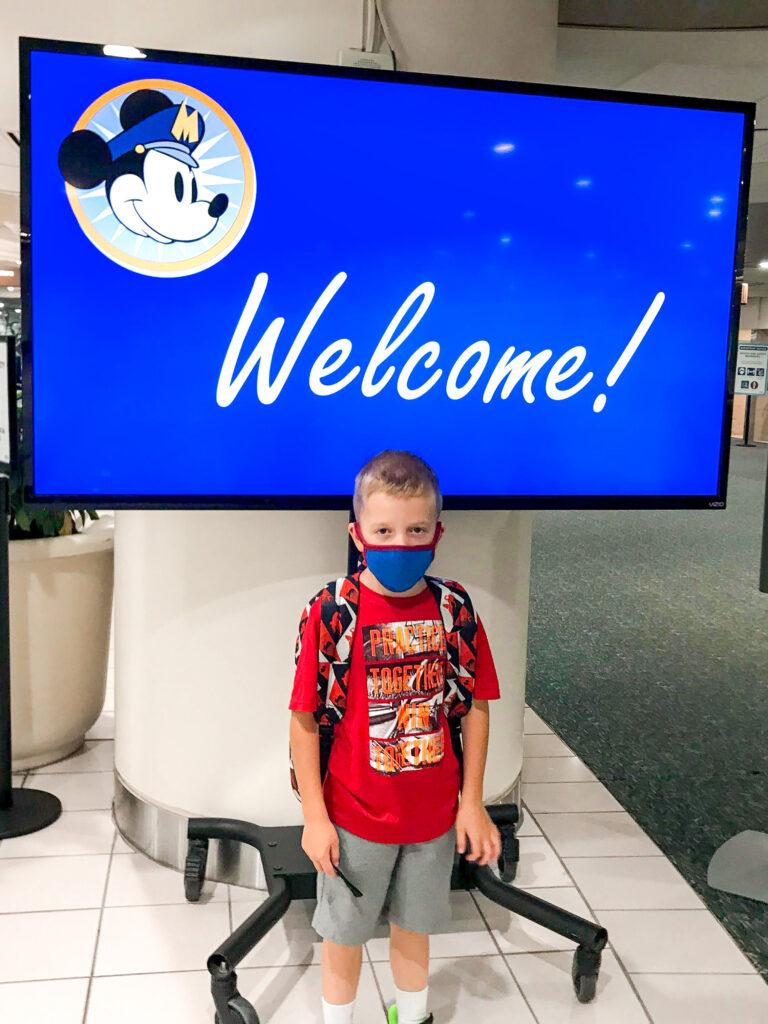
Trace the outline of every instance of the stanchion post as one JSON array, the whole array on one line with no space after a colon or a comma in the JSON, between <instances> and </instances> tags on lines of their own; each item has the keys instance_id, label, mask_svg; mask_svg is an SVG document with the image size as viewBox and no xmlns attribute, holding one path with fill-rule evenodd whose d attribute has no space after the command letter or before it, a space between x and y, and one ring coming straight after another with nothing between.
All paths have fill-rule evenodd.
<instances>
[{"instance_id":1,"label":"stanchion post","mask_svg":"<svg viewBox=\"0 0 768 1024\"><path fill-rule=\"evenodd\" d=\"M8 552L8 527L9 481L7 476L0 474L0 809L10 807L12 802L11 775L11 732L10 709L10 666Z\"/></svg>"},{"instance_id":2,"label":"stanchion post","mask_svg":"<svg viewBox=\"0 0 768 1024\"><path fill-rule=\"evenodd\" d=\"M763 511L762 538L759 586L759 590L764 593L768 593L768 459L766 465L766 481L764 494Z\"/></svg>"},{"instance_id":3,"label":"stanchion post","mask_svg":"<svg viewBox=\"0 0 768 1024\"><path fill-rule=\"evenodd\" d=\"M746 395L746 402L744 424L742 446L754 447L755 445L750 439L750 434L754 425L752 413L752 395Z\"/></svg>"},{"instance_id":4,"label":"stanchion post","mask_svg":"<svg viewBox=\"0 0 768 1024\"><path fill-rule=\"evenodd\" d=\"M12 466L17 464L15 347L13 339L0 339L0 385L3 400L0 404L0 437L4 443L0 447L0 840L8 839L38 831L51 824L59 818L62 808L60 801L53 794L35 789L12 788L11 716L10 610L9 563L9 519L10 499L9 474Z\"/></svg>"}]
</instances>

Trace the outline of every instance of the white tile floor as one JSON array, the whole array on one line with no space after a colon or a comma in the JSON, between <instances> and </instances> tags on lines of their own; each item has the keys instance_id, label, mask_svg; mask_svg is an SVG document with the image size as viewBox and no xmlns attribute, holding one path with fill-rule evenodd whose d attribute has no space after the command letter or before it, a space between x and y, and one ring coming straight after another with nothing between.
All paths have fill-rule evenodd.
<instances>
[{"instance_id":1,"label":"white tile floor","mask_svg":"<svg viewBox=\"0 0 768 1024\"><path fill-rule=\"evenodd\" d=\"M523 801L526 808L516 885L609 929L595 1002L578 1004L571 986L570 969L574 944L493 904L479 893L454 892L451 933L433 936L429 999L437 1024L475 1020L487 1024L566 1024L720 1024L724 1018L748 1024L768 1023L768 986L670 862L573 753L531 709L526 709ZM186 904L181 875L136 853L117 836L111 817L113 734L113 692L110 684L103 714L88 736L84 751L14 781L57 793L65 807L59 821L41 833L0 842L0 1021L15 1024L207 1024L214 1019L205 958L258 904L253 890L206 882L202 903ZM241 991L257 1008L262 1023L320 1022L320 943L310 924L313 902L297 902L237 970ZM356 1024L378 1024L394 994L384 926L366 946L357 1003Z\"/></svg>"}]
</instances>

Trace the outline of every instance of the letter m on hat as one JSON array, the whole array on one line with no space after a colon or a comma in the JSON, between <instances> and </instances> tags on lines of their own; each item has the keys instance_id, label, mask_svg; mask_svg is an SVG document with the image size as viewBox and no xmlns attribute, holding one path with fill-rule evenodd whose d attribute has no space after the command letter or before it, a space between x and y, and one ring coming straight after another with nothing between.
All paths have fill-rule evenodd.
<instances>
[{"instance_id":1,"label":"letter m on hat","mask_svg":"<svg viewBox=\"0 0 768 1024\"><path fill-rule=\"evenodd\" d=\"M171 134L179 141L195 144L199 142L200 138L199 127L199 113L195 110L188 111L185 102L181 102L178 112L171 129Z\"/></svg>"}]
</instances>

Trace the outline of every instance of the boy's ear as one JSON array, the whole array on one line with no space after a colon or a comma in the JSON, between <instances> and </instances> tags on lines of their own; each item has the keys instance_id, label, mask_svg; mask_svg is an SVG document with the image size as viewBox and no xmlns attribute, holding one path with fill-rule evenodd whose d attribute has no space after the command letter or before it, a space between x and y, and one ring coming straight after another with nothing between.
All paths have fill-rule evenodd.
<instances>
[{"instance_id":1,"label":"boy's ear","mask_svg":"<svg viewBox=\"0 0 768 1024\"><path fill-rule=\"evenodd\" d=\"M358 551L362 554L364 550L364 548L362 544L357 537L355 530L355 523L348 523L348 531Z\"/></svg>"}]
</instances>

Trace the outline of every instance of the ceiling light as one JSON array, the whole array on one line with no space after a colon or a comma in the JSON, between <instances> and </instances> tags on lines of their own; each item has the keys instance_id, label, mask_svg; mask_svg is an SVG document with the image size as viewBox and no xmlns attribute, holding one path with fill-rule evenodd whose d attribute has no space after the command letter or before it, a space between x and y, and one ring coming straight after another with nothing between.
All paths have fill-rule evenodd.
<instances>
[{"instance_id":1,"label":"ceiling light","mask_svg":"<svg viewBox=\"0 0 768 1024\"><path fill-rule=\"evenodd\" d=\"M103 48L104 55L127 58L145 58L146 54L134 47L115 44L106 44Z\"/></svg>"},{"instance_id":2,"label":"ceiling light","mask_svg":"<svg viewBox=\"0 0 768 1024\"><path fill-rule=\"evenodd\" d=\"M496 144L493 148L494 152L501 154L509 153L515 149L514 144L506 142L507 143L500 143Z\"/></svg>"},{"instance_id":3,"label":"ceiling light","mask_svg":"<svg viewBox=\"0 0 768 1024\"><path fill-rule=\"evenodd\" d=\"M761 260L758 264L759 269L763 269L764 270L768 269L768 260Z\"/></svg>"},{"instance_id":4,"label":"ceiling light","mask_svg":"<svg viewBox=\"0 0 768 1024\"><path fill-rule=\"evenodd\" d=\"M0 277L14 277L16 273L12 270L6 270L2 269L4 270L0 270Z\"/></svg>"}]
</instances>

